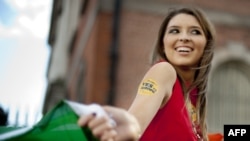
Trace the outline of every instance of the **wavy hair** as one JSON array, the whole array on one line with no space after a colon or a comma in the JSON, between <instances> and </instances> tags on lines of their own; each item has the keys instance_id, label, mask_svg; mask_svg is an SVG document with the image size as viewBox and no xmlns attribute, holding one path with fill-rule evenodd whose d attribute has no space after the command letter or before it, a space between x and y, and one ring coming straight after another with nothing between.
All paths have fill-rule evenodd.
<instances>
[{"instance_id":1,"label":"wavy hair","mask_svg":"<svg viewBox=\"0 0 250 141\"><path fill-rule=\"evenodd\" d=\"M195 75L194 80L190 87L187 88L185 87L183 79L177 74L181 81L184 95L186 101L190 100L189 95L190 91L194 88L198 88L198 96L196 108L197 108L197 115L198 123L201 129L202 136L205 141L208 140L207 137L207 127L206 118L207 90L208 76L210 71L212 59L213 57L215 38L215 31L213 26L209 20L207 18L202 10L194 7L181 7L183 8L171 9L169 12L162 23L160 28L152 56L151 61L152 64L156 63L159 59L163 59L167 61L169 61L168 60L164 52L164 47L163 40L166 29L168 25L168 24L172 18L179 14L186 14L194 16L197 20L201 27L204 32L207 42L202 56L199 61L198 66L198 67L191 69L195 69Z\"/></svg>"}]
</instances>

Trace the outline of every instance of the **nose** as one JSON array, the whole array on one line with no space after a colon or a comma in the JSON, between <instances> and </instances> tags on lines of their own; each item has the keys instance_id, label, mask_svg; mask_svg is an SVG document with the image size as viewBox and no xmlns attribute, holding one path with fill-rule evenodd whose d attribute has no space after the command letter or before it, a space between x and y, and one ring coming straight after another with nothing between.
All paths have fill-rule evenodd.
<instances>
[{"instance_id":1,"label":"nose","mask_svg":"<svg viewBox=\"0 0 250 141\"><path fill-rule=\"evenodd\" d=\"M190 38L188 34L186 33L184 33L180 35L179 40L182 42L189 42L190 40Z\"/></svg>"},{"instance_id":2,"label":"nose","mask_svg":"<svg viewBox=\"0 0 250 141\"><path fill-rule=\"evenodd\" d=\"M181 38L180 41L185 42L189 42L191 40L187 38Z\"/></svg>"}]
</instances>

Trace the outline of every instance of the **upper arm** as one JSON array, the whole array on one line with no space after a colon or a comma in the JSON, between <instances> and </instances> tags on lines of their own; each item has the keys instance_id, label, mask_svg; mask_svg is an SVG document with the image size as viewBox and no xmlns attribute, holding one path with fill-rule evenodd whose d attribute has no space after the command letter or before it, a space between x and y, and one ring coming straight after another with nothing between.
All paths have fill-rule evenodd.
<instances>
[{"instance_id":1,"label":"upper arm","mask_svg":"<svg viewBox=\"0 0 250 141\"><path fill-rule=\"evenodd\" d=\"M129 112L133 114L138 120L141 126L142 130L143 131L144 131L159 109L164 99L168 100L172 93L172 89L174 84L176 80L176 73L174 69L170 64L166 62L162 62L155 65L151 68L149 70L145 75L140 84L138 88L138 91L136 96L129 110Z\"/></svg>"}]
</instances>

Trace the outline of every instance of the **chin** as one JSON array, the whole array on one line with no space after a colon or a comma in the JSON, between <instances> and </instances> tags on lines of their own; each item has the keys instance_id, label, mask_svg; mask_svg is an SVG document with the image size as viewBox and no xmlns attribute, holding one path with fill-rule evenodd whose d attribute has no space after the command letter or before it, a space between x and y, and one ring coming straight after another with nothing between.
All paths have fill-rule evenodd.
<instances>
[{"instance_id":1,"label":"chin","mask_svg":"<svg viewBox=\"0 0 250 141\"><path fill-rule=\"evenodd\" d=\"M173 65L177 67L185 68L187 69L190 68L188 69L193 68L197 67L197 64L189 63L174 63Z\"/></svg>"}]
</instances>

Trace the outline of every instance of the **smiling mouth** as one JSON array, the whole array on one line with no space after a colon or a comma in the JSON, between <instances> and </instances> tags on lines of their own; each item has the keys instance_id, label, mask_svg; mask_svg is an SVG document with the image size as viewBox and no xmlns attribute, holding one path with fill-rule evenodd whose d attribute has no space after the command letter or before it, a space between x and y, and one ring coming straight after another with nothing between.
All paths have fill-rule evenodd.
<instances>
[{"instance_id":1,"label":"smiling mouth","mask_svg":"<svg viewBox=\"0 0 250 141\"><path fill-rule=\"evenodd\" d=\"M193 51L193 49L189 47L178 47L174 49L178 52L183 52L188 53L192 51Z\"/></svg>"}]
</instances>

